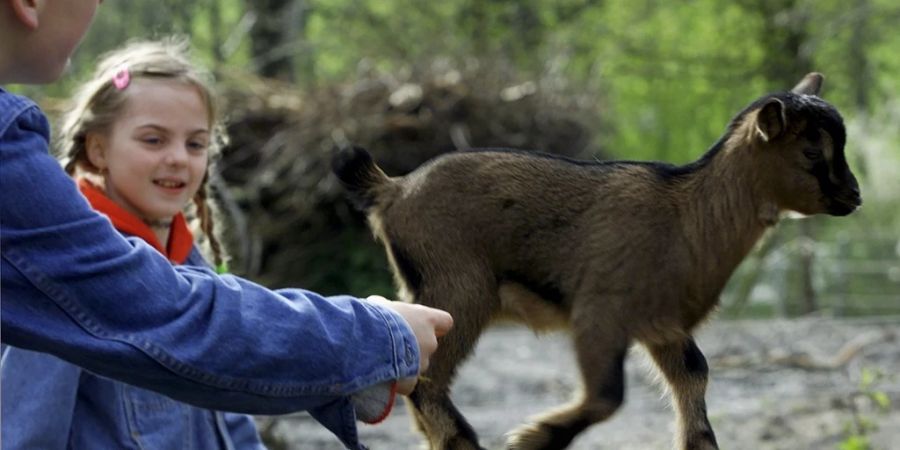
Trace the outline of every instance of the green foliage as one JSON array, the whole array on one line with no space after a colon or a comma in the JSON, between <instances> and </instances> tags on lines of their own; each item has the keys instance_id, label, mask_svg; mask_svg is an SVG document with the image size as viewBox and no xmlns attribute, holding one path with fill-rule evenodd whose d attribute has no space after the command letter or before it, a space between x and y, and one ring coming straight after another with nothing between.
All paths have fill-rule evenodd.
<instances>
[{"instance_id":1,"label":"green foliage","mask_svg":"<svg viewBox=\"0 0 900 450\"><path fill-rule=\"evenodd\" d=\"M839 450L869 450L872 448L867 437L863 436L852 435L845 439L839 446Z\"/></svg>"},{"instance_id":2,"label":"green foliage","mask_svg":"<svg viewBox=\"0 0 900 450\"><path fill-rule=\"evenodd\" d=\"M879 428L871 416L860 411L856 404L856 398L868 399L874 406L877 412L885 413L890 410L891 404L889 396L884 392L878 389L879 384L888 377L884 372L867 367L863 367L859 376L858 390L849 396L849 403L853 421L847 425L846 437L839 445L839 450L868 450L872 449L868 436L872 432Z\"/></svg>"},{"instance_id":3,"label":"green foliage","mask_svg":"<svg viewBox=\"0 0 900 450\"><path fill-rule=\"evenodd\" d=\"M861 393L870 398L880 411L885 412L889 410L891 406L891 402L889 396L884 392L876 389L879 382L885 379L886 376L883 372L869 368L863 368L860 379L859 385L859 389Z\"/></svg>"},{"instance_id":4,"label":"green foliage","mask_svg":"<svg viewBox=\"0 0 900 450\"><path fill-rule=\"evenodd\" d=\"M553 2L503 0L491 2L468 0L425 2L410 0L310 0L298 3L286 26L306 25L294 34L285 54L310 69L296 81L305 84L350 78L361 68L391 72L413 69L442 57L461 65L479 61L502 61L524 78L558 77L579 88L606 93L612 132L600 138L620 157L685 162L695 159L720 136L729 118L751 100L769 90L790 88L782 80L767 79L767 60L787 57L788 49L777 49L785 29L807 39L800 48L810 56L813 68L827 74L826 97L846 111L856 108L879 110L886 96L897 95L900 61L895 50L900 44L900 35L893 26L900 14L900 5L886 0L866 0L849 7L844 2L799 0L778 2L702 0L689 2L560 0ZM150 1L108 2L102 6L95 25L74 61L74 73L83 78L97 54L134 37L157 37L172 33L190 35L199 55L210 65L255 68L263 55L248 55L248 27L255 23L244 2L236 0L205 0L196 2ZM48 89L55 96L67 92L70 82Z\"/></svg>"},{"instance_id":5,"label":"green foliage","mask_svg":"<svg viewBox=\"0 0 900 450\"><path fill-rule=\"evenodd\" d=\"M825 96L850 115L857 108L878 112L900 84L900 34L893 25L900 16L900 5L888 0L865 0L849 6L845 2L800 0L726 2L721 0L701 0L689 2L560 0L552 2L506 0L490 2L467 0L425 2L413 0L299 0L284 26L298 28L283 53L310 70L298 74L298 84L315 84L354 77L358 70L409 71L442 57L459 65L490 61L507 63L520 78L564 80L575 88L604 93L611 131L600 138L618 157L686 162L697 158L723 131L730 117L753 99L771 89L790 88L766 72L767 60L790 57L788 48L778 48L787 31L806 39L800 48L815 69L827 74ZM153 1L108 2L102 5L96 23L72 63L75 76L43 91L52 95L64 95L74 80L85 78L97 55L132 38L154 38L173 33L190 36L201 59L214 67L258 67L259 59L273 55L248 55L249 28L259 21L240 0L204 0L195 2ZM803 73L791 73L794 80Z\"/></svg>"}]
</instances>

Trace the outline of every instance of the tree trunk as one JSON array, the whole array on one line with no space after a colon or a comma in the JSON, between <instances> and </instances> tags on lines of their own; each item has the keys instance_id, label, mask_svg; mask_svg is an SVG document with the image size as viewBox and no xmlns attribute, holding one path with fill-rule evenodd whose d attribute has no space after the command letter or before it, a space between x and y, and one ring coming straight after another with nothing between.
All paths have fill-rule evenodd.
<instances>
[{"instance_id":1,"label":"tree trunk","mask_svg":"<svg viewBox=\"0 0 900 450\"><path fill-rule=\"evenodd\" d=\"M246 7L256 13L256 22L250 32L251 40L252 57L255 65L255 71L261 76L288 82L294 82L295 74L290 51L293 42L290 24L293 0L246 0Z\"/></svg>"},{"instance_id":2,"label":"tree trunk","mask_svg":"<svg viewBox=\"0 0 900 450\"><path fill-rule=\"evenodd\" d=\"M801 222L800 226L801 244L799 248L798 267L800 275L800 284L801 294L798 315L806 315L814 312L818 310L818 305L816 293L813 284L813 275L815 251L816 243L813 239L813 233L814 224L812 219L806 219Z\"/></svg>"},{"instance_id":3,"label":"tree trunk","mask_svg":"<svg viewBox=\"0 0 900 450\"><path fill-rule=\"evenodd\" d=\"M210 46L214 61L215 66L217 67L224 62L224 55L222 50L222 46L225 40L222 31L222 22L220 2L222 0L209 0L209 16L210 38L211 42Z\"/></svg>"},{"instance_id":4,"label":"tree trunk","mask_svg":"<svg viewBox=\"0 0 900 450\"><path fill-rule=\"evenodd\" d=\"M856 73L852 80L852 87L855 105L859 111L867 112L870 105L868 95L873 77L872 71L866 51L866 43L870 41L868 34L871 11L869 0L858 0L854 12L853 22L848 51L849 66L855 68Z\"/></svg>"}]
</instances>

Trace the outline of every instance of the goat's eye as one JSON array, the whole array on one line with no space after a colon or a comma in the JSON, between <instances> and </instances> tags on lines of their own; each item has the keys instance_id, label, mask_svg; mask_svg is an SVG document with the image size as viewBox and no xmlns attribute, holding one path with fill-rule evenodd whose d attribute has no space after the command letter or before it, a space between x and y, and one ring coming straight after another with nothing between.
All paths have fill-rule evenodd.
<instances>
[{"instance_id":1,"label":"goat's eye","mask_svg":"<svg viewBox=\"0 0 900 450\"><path fill-rule=\"evenodd\" d=\"M814 161L818 160L822 158L822 154L820 150L812 148L808 148L803 150L803 155L808 159Z\"/></svg>"}]
</instances>

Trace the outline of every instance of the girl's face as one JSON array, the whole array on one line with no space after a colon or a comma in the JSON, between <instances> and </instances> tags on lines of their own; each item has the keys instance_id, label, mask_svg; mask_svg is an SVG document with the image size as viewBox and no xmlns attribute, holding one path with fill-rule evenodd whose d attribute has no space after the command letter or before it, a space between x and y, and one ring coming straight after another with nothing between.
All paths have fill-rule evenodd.
<instances>
[{"instance_id":1,"label":"girl's face","mask_svg":"<svg viewBox=\"0 0 900 450\"><path fill-rule=\"evenodd\" d=\"M177 80L137 78L125 90L126 100L122 113L106 133L89 133L87 137L87 157L104 174L106 193L111 199L130 212L146 220L167 220L183 209L199 189L208 165L208 148L210 141L210 118L204 100L195 86Z\"/></svg>"}]
</instances>

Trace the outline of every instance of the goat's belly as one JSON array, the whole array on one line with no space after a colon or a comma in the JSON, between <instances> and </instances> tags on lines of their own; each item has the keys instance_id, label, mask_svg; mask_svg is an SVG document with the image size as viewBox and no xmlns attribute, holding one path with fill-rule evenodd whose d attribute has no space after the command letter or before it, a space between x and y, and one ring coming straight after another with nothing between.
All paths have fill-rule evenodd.
<instances>
[{"instance_id":1,"label":"goat's belly","mask_svg":"<svg viewBox=\"0 0 900 450\"><path fill-rule=\"evenodd\" d=\"M495 318L500 321L509 320L524 324L533 330L539 332L567 328L569 323L569 314L562 306L542 297L519 283L511 282L504 282L499 287L498 292L500 300L500 312Z\"/></svg>"}]
</instances>

